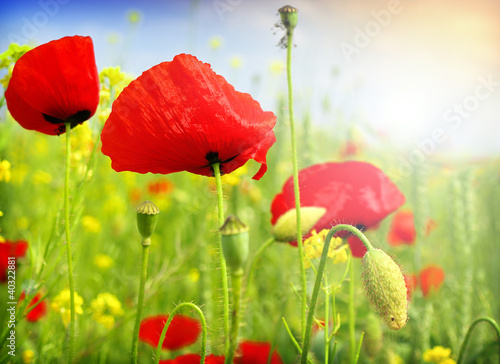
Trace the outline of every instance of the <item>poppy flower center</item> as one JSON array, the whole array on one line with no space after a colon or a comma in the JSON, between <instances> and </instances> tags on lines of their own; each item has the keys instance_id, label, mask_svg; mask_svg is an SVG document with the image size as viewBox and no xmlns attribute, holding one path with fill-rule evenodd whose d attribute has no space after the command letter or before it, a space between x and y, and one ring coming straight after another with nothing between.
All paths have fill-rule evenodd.
<instances>
[{"instance_id":1,"label":"poppy flower center","mask_svg":"<svg viewBox=\"0 0 500 364\"><path fill-rule=\"evenodd\" d=\"M208 162L208 164L202 167L211 167L213 164L218 163L221 165L225 163L229 162L236 158L239 155L236 155L225 160L221 160L219 157L218 152L215 152L211 151L206 154L205 158ZM224 173L221 166L221 174L225 174Z\"/></svg>"},{"instance_id":2,"label":"poppy flower center","mask_svg":"<svg viewBox=\"0 0 500 364\"><path fill-rule=\"evenodd\" d=\"M81 110L76 113L70 116L65 120L54 117L44 113L41 113L46 121L52 124L60 125L58 129L61 133L65 131L65 123L69 121L72 129L77 125L82 123L87 120L91 117L91 110Z\"/></svg>"}]
</instances>

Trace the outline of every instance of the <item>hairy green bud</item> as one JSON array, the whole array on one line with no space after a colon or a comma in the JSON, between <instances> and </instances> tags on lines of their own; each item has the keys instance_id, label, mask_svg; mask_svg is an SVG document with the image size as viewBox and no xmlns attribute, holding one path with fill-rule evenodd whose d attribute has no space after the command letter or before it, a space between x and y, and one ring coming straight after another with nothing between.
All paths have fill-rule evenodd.
<instances>
[{"instance_id":1,"label":"hairy green bud","mask_svg":"<svg viewBox=\"0 0 500 364\"><path fill-rule=\"evenodd\" d=\"M382 318L389 328L396 330L403 328L407 321L407 291L403 275L400 268L389 255L379 249L370 249L364 256L362 260L362 278L365 288L367 294L370 299L372 305Z\"/></svg>"},{"instance_id":2,"label":"hairy green bud","mask_svg":"<svg viewBox=\"0 0 500 364\"><path fill-rule=\"evenodd\" d=\"M249 228L235 216L229 216L220 229L222 241L222 250L227 264L231 269L232 274L235 275L243 274L243 267L247 260L249 252Z\"/></svg>"},{"instance_id":3,"label":"hairy green bud","mask_svg":"<svg viewBox=\"0 0 500 364\"><path fill-rule=\"evenodd\" d=\"M154 203L150 201L145 201L138 206L136 210L137 214L137 223L138 229L143 239L143 245L149 245L149 239L153 233L155 229L157 222L158 215L160 211Z\"/></svg>"}]
</instances>

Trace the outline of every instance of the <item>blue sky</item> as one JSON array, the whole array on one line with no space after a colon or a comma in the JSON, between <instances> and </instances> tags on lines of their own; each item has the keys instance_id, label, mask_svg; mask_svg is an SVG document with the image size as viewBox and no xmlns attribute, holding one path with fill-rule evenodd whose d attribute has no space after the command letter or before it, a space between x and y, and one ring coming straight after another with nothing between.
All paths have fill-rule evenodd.
<instances>
[{"instance_id":1,"label":"blue sky","mask_svg":"<svg viewBox=\"0 0 500 364\"><path fill-rule=\"evenodd\" d=\"M500 154L500 2L493 0L394 0L390 1L368 0L301 0L289 3L299 9L299 23L296 31L293 67L297 117L311 111L313 122L332 135L338 131L339 118L336 110L340 110L345 123L360 125L367 135L376 135L373 142L394 145L409 152L429 139L446 139L436 143L437 151L465 155L487 155ZM11 1L0 0L0 51L5 50L11 41L27 42L36 45L68 35L89 35L93 38L98 68L121 65L124 70L136 76L153 65L170 60L178 53L191 53L212 66L239 90L250 93L267 109L276 111L276 93L285 90L285 72L272 73L270 67L284 61L285 51L276 47L283 32L273 27L278 20L277 9L284 5L281 1L243 0L174 1L170 0L123 1L67 0ZM142 20L133 27L127 20L129 10L139 10ZM215 35L224 41L218 50L210 49L209 42ZM241 67L233 68L230 62L235 59L241 60ZM332 106L325 111L325 100Z\"/></svg>"}]
</instances>

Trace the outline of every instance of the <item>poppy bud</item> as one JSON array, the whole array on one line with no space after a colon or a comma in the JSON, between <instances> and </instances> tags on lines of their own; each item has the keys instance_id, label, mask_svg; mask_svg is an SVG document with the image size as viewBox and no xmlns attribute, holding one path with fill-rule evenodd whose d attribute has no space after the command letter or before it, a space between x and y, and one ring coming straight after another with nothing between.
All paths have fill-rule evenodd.
<instances>
[{"instance_id":1,"label":"poppy bud","mask_svg":"<svg viewBox=\"0 0 500 364\"><path fill-rule=\"evenodd\" d=\"M222 240L222 247L224 256L227 264L231 269L233 275L238 275L243 274L243 266L248 258L249 248L249 237L248 230L250 229L235 216L229 216L220 229Z\"/></svg>"},{"instance_id":2,"label":"poppy bud","mask_svg":"<svg viewBox=\"0 0 500 364\"><path fill-rule=\"evenodd\" d=\"M296 209L290 209L279 217L274 226L273 230L273 234L277 242L291 242L297 240L297 230ZM325 213L326 209L322 207L301 207L300 211L301 217L301 224L302 234L305 235L312 229Z\"/></svg>"},{"instance_id":3,"label":"poppy bud","mask_svg":"<svg viewBox=\"0 0 500 364\"><path fill-rule=\"evenodd\" d=\"M407 319L407 291L404 278L400 268L393 260L390 256L380 249L370 249L364 256L362 260L362 277L366 292L372 304L375 309L383 319L390 329L398 330L405 326Z\"/></svg>"},{"instance_id":4,"label":"poppy bud","mask_svg":"<svg viewBox=\"0 0 500 364\"><path fill-rule=\"evenodd\" d=\"M288 32L288 34L290 34L296 26L298 22L298 10L291 6L287 5L285 6L284 6L278 10L279 14L280 14L281 20Z\"/></svg>"},{"instance_id":5,"label":"poppy bud","mask_svg":"<svg viewBox=\"0 0 500 364\"><path fill-rule=\"evenodd\" d=\"M145 201L138 206L136 210L137 212L137 225L140 233L143 239L143 245L150 245L150 241L149 239L153 233L155 229L157 221L157 215L160 211L154 203L150 201Z\"/></svg>"}]
</instances>

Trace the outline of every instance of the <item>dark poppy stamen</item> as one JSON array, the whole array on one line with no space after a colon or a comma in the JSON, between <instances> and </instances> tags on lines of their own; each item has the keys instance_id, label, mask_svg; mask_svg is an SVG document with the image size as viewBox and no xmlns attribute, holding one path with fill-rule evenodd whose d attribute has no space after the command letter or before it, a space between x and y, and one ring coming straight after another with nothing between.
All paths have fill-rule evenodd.
<instances>
[{"instance_id":1,"label":"dark poppy stamen","mask_svg":"<svg viewBox=\"0 0 500 364\"><path fill-rule=\"evenodd\" d=\"M205 158L208 162L208 165L206 166L210 166L214 164L215 163L219 163L223 162L219 159L218 152L213 152L211 151L206 154Z\"/></svg>"},{"instance_id":2,"label":"dark poppy stamen","mask_svg":"<svg viewBox=\"0 0 500 364\"><path fill-rule=\"evenodd\" d=\"M42 114L45 120L52 124L60 125L56 128L57 136L65 132L65 123L70 121L71 129L87 120L91 117L91 110L81 110L67 118L66 120L60 119L50 115L43 113Z\"/></svg>"}]
</instances>

